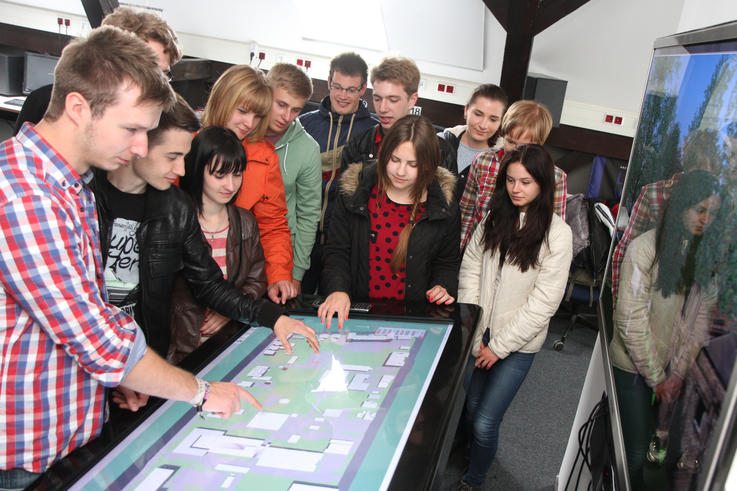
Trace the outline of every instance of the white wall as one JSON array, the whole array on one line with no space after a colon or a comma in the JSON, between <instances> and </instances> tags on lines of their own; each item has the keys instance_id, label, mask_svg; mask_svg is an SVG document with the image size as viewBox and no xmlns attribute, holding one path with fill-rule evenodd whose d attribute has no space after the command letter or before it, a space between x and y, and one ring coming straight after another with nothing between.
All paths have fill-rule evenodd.
<instances>
[{"instance_id":1,"label":"white wall","mask_svg":"<svg viewBox=\"0 0 737 491\"><path fill-rule=\"evenodd\" d=\"M580 458L575 463L578 453L578 432L581 427L588 419L593 408L600 400L602 395L606 390L603 366L603 360L600 343L600 337L597 337L592 353L575 418L573 422L572 427L563 461L557 477L556 491L565 490L569 475L575 470L570 489L575 490L576 477L582 463ZM585 466L581 475L582 489L586 489L591 477Z\"/></svg>"},{"instance_id":2,"label":"white wall","mask_svg":"<svg viewBox=\"0 0 737 491\"><path fill-rule=\"evenodd\" d=\"M678 32L682 32L710 26L733 20L737 20L737 2L734 0L685 0L679 25Z\"/></svg>"},{"instance_id":3,"label":"white wall","mask_svg":"<svg viewBox=\"0 0 737 491\"><path fill-rule=\"evenodd\" d=\"M324 7L316 16L302 6L315 4L298 0L258 1L258 9L248 9L243 6L256 0L215 0L206 4L192 0L139 0L134 4L154 7L178 32L186 54L233 63L248 63L251 50L264 51L268 57L260 66L267 68L277 61L294 62L298 59L311 59L310 76L326 79L329 59L341 51L354 48L371 64L377 63L384 54L378 47L402 54L402 45L415 52L426 45L428 33L440 43L460 53L477 38L482 47L483 69L472 69L475 58L462 61L441 63L430 61L427 53L417 59L423 78L420 90L421 97L464 105L473 88L481 82L499 83L506 34L488 9L483 8L483 23L471 21L452 3L434 0L423 9L408 7L406 17L377 29L375 41L361 36L363 22L357 17L366 11L371 19L394 10L398 0L319 0ZM589 0L591 1L535 37L529 71L567 80L568 86L562 117L564 124L631 136L635 131L655 39L685 30L737 19L737 0ZM69 34L80 35L88 29L80 0L46 0L0 1L0 22L57 32L56 18L61 12L73 19ZM321 36L315 26L331 7L336 10L342 4L349 25L356 26L351 35ZM622 126L603 122L606 113L623 117ZM453 95L437 91L438 83L455 85ZM461 0L472 13L481 0ZM332 19L325 29L339 30ZM428 24L445 26L441 29L427 29ZM392 32L403 28L401 40ZM436 58L448 60L446 53Z\"/></svg>"},{"instance_id":4,"label":"white wall","mask_svg":"<svg viewBox=\"0 0 737 491\"><path fill-rule=\"evenodd\" d=\"M676 33L683 0L592 0L535 37L529 71L551 75L568 81L565 103L561 123L633 136L643 97L655 38ZM624 117L621 126L603 122L606 114Z\"/></svg>"}]
</instances>

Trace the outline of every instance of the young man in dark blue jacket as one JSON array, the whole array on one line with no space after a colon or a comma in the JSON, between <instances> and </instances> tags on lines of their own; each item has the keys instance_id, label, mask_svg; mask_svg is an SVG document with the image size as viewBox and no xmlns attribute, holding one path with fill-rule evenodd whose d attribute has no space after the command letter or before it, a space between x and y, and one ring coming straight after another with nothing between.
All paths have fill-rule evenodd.
<instances>
[{"instance_id":1,"label":"young man in dark blue jacket","mask_svg":"<svg viewBox=\"0 0 737 491\"><path fill-rule=\"evenodd\" d=\"M375 126L379 122L370 113L367 102L362 97L367 89L368 67L364 60L356 53L348 52L338 55L330 61L328 84L330 92L321 102L319 109L302 115L299 119L306 132L316 140L320 147L322 166L322 192L321 215L317 235L311 256L311 267L304 275L302 289L305 293L313 293L319 283L319 273L322 268L322 246L326 239L327 223L335 198L341 164L341 155L347 141L353 136Z\"/></svg>"}]
</instances>

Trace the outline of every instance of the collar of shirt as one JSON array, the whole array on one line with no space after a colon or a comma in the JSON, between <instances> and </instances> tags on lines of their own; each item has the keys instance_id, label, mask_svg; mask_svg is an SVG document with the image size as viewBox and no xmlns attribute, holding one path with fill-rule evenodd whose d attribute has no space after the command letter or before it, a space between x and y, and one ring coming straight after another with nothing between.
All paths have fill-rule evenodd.
<instances>
[{"instance_id":1,"label":"collar of shirt","mask_svg":"<svg viewBox=\"0 0 737 491\"><path fill-rule=\"evenodd\" d=\"M35 130L34 126L28 123L24 123L17 136L19 142L24 146L43 158L43 166L42 170L44 179L65 190L70 189L77 194L81 192L85 184L89 183L92 178L92 171L88 170L84 175L80 176L78 172L68 163L64 157L60 154Z\"/></svg>"}]
</instances>

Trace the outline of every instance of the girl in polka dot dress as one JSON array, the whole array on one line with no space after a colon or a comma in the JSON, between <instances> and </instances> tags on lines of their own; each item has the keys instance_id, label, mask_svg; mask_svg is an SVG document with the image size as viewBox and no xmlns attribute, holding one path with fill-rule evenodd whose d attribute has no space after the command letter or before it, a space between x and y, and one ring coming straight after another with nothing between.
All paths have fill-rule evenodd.
<instances>
[{"instance_id":1,"label":"girl in polka dot dress","mask_svg":"<svg viewBox=\"0 0 737 491\"><path fill-rule=\"evenodd\" d=\"M428 118L409 114L397 121L384 137L377 165L352 164L343 174L325 250L322 290L328 296L318 310L318 315L329 327L333 314L337 315L339 329L350 310L351 300L389 299L413 301L427 300L439 304L449 304L455 301L458 271L460 266L458 206L453 198L455 178L451 172L437 165L442 156L434 129Z\"/></svg>"}]
</instances>

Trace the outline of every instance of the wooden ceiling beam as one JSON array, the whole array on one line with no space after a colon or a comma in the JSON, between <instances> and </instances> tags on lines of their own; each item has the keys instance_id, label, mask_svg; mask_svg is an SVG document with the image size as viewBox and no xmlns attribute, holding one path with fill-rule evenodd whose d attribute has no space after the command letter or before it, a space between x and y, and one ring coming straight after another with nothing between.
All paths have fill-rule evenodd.
<instances>
[{"instance_id":1,"label":"wooden ceiling beam","mask_svg":"<svg viewBox=\"0 0 737 491\"><path fill-rule=\"evenodd\" d=\"M94 28L99 27L104 17L113 12L119 5L118 0L81 0L87 17L91 27Z\"/></svg>"},{"instance_id":2,"label":"wooden ceiling beam","mask_svg":"<svg viewBox=\"0 0 737 491\"><path fill-rule=\"evenodd\" d=\"M500 82L500 86L507 92L510 103L521 99L528 69L534 38L537 34L585 4L590 0L483 0L487 8L507 32Z\"/></svg>"},{"instance_id":3,"label":"wooden ceiling beam","mask_svg":"<svg viewBox=\"0 0 737 491\"><path fill-rule=\"evenodd\" d=\"M537 35L552 25L590 1L588 0L546 0L541 2L541 7L539 10L533 26L533 35Z\"/></svg>"}]
</instances>

